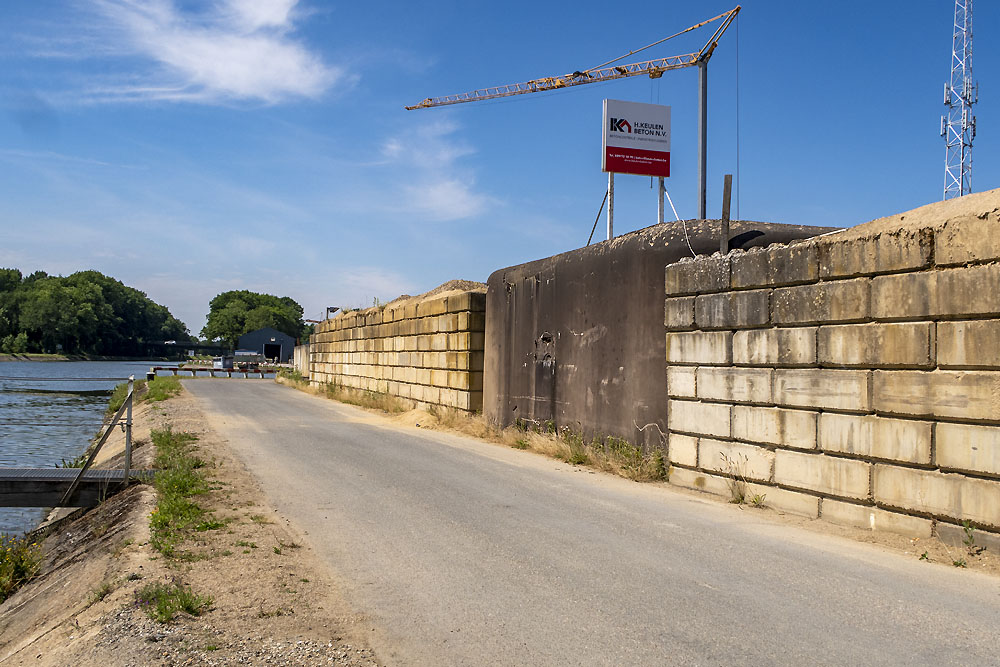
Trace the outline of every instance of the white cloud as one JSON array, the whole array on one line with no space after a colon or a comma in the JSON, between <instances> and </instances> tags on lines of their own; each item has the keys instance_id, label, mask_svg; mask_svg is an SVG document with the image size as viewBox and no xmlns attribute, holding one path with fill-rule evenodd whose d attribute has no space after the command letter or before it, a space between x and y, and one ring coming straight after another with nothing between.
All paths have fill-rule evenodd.
<instances>
[{"instance_id":1,"label":"white cloud","mask_svg":"<svg viewBox=\"0 0 1000 667\"><path fill-rule=\"evenodd\" d=\"M184 100L201 102L258 101L273 103L296 97L315 98L346 77L344 70L326 63L291 36L295 26L297 0L216 0L201 11L182 11L170 0L98 0L97 7L114 27L114 37L121 41L122 47L158 63L157 71L142 75L139 80L92 87L89 92L90 101Z\"/></svg>"},{"instance_id":2,"label":"white cloud","mask_svg":"<svg viewBox=\"0 0 1000 667\"><path fill-rule=\"evenodd\" d=\"M475 153L474 147L452 137L460 128L450 121L438 121L433 123L414 127L407 134L395 136L383 142L381 150L385 163L401 167L405 175L396 200L390 207L395 213L426 220L449 221L467 218L481 214L494 199L475 190L475 175L473 169L460 165L460 159Z\"/></svg>"}]
</instances>

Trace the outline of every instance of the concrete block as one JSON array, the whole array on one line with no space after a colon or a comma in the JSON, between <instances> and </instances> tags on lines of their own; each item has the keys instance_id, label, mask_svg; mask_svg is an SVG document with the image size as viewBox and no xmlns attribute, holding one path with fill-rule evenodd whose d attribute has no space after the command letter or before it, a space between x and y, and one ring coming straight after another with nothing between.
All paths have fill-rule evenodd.
<instances>
[{"instance_id":1,"label":"concrete block","mask_svg":"<svg viewBox=\"0 0 1000 667\"><path fill-rule=\"evenodd\" d=\"M818 369L776 369L774 379L774 400L778 405L824 409L834 409L867 412L871 407L871 402L869 397L870 375L869 371Z\"/></svg>"},{"instance_id":2,"label":"concrete block","mask_svg":"<svg viewBox=\"0 0 1000 667\"><path fill-rule=\"evenodd\" d=\"M722 441L701 437L698 442L698 464L703 469L742 477L748 480L767 482L771 479L772 466L775 456L774 452L763 448L741 443Z\"/></svg>"},{"instance_id":3,"label":"concrete block","mask_svg":"<svg viewBox=\"0 0 1000 667\"><path fill-rule=\"evenodd\" d=\"M913 323L841 325L820 327L818 331L818 362L825 365L879 367L930 367L934 366L933 341L933 322Z\"/></svg>"},{"instance_id":4,"label":"concrete block","mask_svg":"<svg viewBox=\"0 0 1000 667\"><path fill-rule=\"evenodd\" d=\"M966 535L964 526L939 521L936 525L936 534L942 542L959 549L966 549L964 542ZM977 547L986 547L992 555L1000 554L1000 535L996 532L986 532L973 521L974 531L972 535Z\"/></svg>"},{"instance_id":5,"label":"concrete block","mask_svg":"<svg viewBox=\"0 0 1000 667\"><path fill-rule=\"evenodd\" d=\"M937 423L935 436L936 448L936 462L939 467L1000 476L1000 426L985 426L945 423Z\"/></svg>"},{"instance_id":6,"label":"concrete block","mask_svg":"<svg viewBox=\"0 0 1000 667\"><path fill-rule=\"evenodd\" d=\"M720 437L730 437L731 433L730 414L730 405L686 401L668 400L668 430Z\"/></svg>"},{"instance_id":7,"label":"concrete block","mask_svg":"<svg viewBox=\"0 0 1000 667\"><path fill-rule=\"evenodd\" d=\"M1000 237L997 233L997 219L995 215L983 218L967 218L948 222L937 230L935 241L935 262L939 265L952 265L1000 259Z\"/></svg>"},{"instance_id":8,"label":"concrete block","mask_svg":"<svg viewBox=\"0 0 1000 667\"><path fill-rule=\"evenodd\" d=\"M893 507L954 519L959 521L966 520L995 528L1000 527L1000 482L970 478L959 474L917 470L880 464L875 466L873 478L873 491L876 502Z\"/></svg>"},{"instance_id":9,"label":"concrete block","mask_svg":"<svg viewBox=\"0 0 1000 667\"><path fill-rule=\"evenodd\" d=\"M696 375L697 371L696 367L672 366L667 368L667 390L668 396L675 397L679 397L692 398L696 397Z\"/></svg>"},{"instance_id":10,"label":"concrete block","mask_svg":"<svg viewBox=\"0 0 1000 667\"><path fill-rule=\"evenodd\" d=\"M893 414L991 421L1000 421L1000 371L874 371L874 406L876 411Z\"/></svg>"},{"instance_id":11,"label":"concrete block","mask_svg":"<svg viewBox=\"0 0 1000 667\"><path fill-rule=\"evenodd\" d=\"M710 399L740 403L770 403L772 396L772 380L773 370L760 368L703 367L697 370L697 398Z\"/></svg>"},{"instance_id":12,"label":"concrete block","mask_svg":"<svg viewBox=\"0 0 1000 667\"><path fill-rule=\"evenodd\" d=\"M816 363L816 327L803 327L799 328L790 328L738 331L733 334L733 363L751 365L810 365Z\"/></svg>"},{"instance_id":13,"label":"concrete block","mask_svg":"<svg viewBox=\"0 0 1000 667\"><path fill-rule=\"evenodd\" d=\"M864 499L868 498L870 493L870 478L871 464L861 461L831 457L823 455L802 453L784 450L777 450L774 468L774 480L777 484L811 490L835 496Z\"/></svg>"},{"instance_id":14,"label":"concrete block","mask_svg":"<svg viewBox=\"0 0 1000 667\"><path fill-rule=\"evenodd\" d=\"M749 490L750 495L759 495L763 497L763 505L780 512L816 519L819 515L820 498L816 496L772 486L750 485Z\"/></svg>"},{"instance_id":15,"label":"concrete block","mask_svg":"<svg viewBox=\"0 0 1000 667\"><path fill-rule=\"evenodd\" d=\"M1000 281L1000 264L984 265L888 276L878 276L872 279L872 316L877 319L927 319L939 317L959 317L969 315L1000 315L1000 290L994 288Z\"/></svg>"},{"instance_id":16,"label":"concrete block","mask_svg":"<svg viewBox=\"0 0 1000 667\"><path fill-rule=\"evenodd\" d=\"M819 449L869 458L887 459L925 465L931 463L932 424L928 422L877 417L824 413L819 418Z\"/></svg>"},{"instance_id":17,"label":"concrete block","mask_svg":"<svg viewBox=\"0 0 1000 667\"><path fill-rule=\"evenodd\" d=\"M1000 320L977 320L979 321L937 322L937 362L940 367L965 368L984 367L1000 368Z\"/></svg>"},{"instance_id":18,"label":"concrete block","mask_svg":"<svg viewBox=\"0 0 1000 667\"><path fill-rule=\"evenodd\" d=\"M417 304L417 310L418 316L424 318L443 314L447 312L447 298L437 298L432 300L423 301Z\"/></svg>"},{"instance_id":19,"label":"concrete block","mask_svg":"<svg viewBox=\"0 0 1000 667\"><path fill-rule=\"evenodd\" d=\"M737 256L732 260L731 277L732 288L742 288L815 282L818 278L817 247L812 243L800 243L787 246L758 250L752 250Z\"/></svg>"},{"instance_id":20,"label":"concrete block","mask_svg":"<svg viewBox=\"0 0 1000 667\"><path fill-rule=\"evenodd\" d=\"M873 531L894 533L904 535L908 537L927 538L932 535L932 522L927 519L897 513L870 506L860 505L829 499L822 499L821 518L832 523L861 528Z\"/></svg>"},{"instance_id":21,"label":"concrete block","mask_svg":"<svg viewBox=\"0 0 1000 667\"><path fill-rule=\"evenodd\" d=\"M818 240L819 262L819 273L822 278L835 278L918 270L930 266L934 248L932 229L925 228L918 230L902 230L877 234L871 237L842 240L835 235Z\"/></svg>"},{"instance_id":22,"label":"concrete block","mask_svg":"<svg viewBox=\"0 0 1000 667\"><path fill-rule=\"evenodd\" d=\"M729 364L732 360L732 332L717 331L715 332L671 332L666 334L666 359L668 363L686 363L716 365Z\"/></svg>"},{"instance_id":23,"label":"concrete block","mask_svg":"<svg viewBox=\"0 0 1000 667\"><path fill-rule=\"evenodd\" d=\"M668 434L668 456L669 462L692 467L697 467L698 445L698 438L674 433Z\"/></svg>"},{"instance_id":24,"label":"concrete block","mask_svg":"<svg viewBox=\"0 0 1000 667\"><path fill-rule=\"evenodd\" d=\"M668 478L670 483L683 487L701 491L724 497L728 497L730 493L727 479L722 477L684 468L671 467Z\"/></svg>"},{"instance_id":25,"label":"concrete block","mask_svg":"<svg viewBox=\"0 0 1000 667\"><path fill-rule=\"evenodd\" d=\"M858 279L830 282L775 289L771 298L772 320L777 325L814 324L861 321L869 317L869 279Z\"/></svg>"},{"instance_id":26,"label":"concrete block","mask_svg":"<svg viewBox=\"0 0 1000 667\"><path fill-rule=\"evenodd\" d=\"M769 300L770 290L754 290L750 291L730 292L697 296L695 306L695 322L700 329L736 329L766 326L769 320Z\"/></svg>"},{"instance_id":27,"label":"concrete block","mask_svg":"<svg viewBox=\"0 0 1000 667\"><path fill-rule=\"evenodd\" d=\"M730 264L728 259L720 257L700 257L693 260L682 261L665 266L665 290L666 296L676 296L692 294L701 294L721 291L729 289Z\"/></svg>"},{"instance_id":28,"label":"concrete block","mask_svg":"<svg viewBox=\"0 0 1000 667\"><path fill-rule=\"evenodd\" d=\"M732 437L740 440L801 449L815 449L817 442L817 413L808 411L737 405L732 410Z\"/></svg>"},{"instance_id":29,"label":"concrete block","mask_svg":"<svg viewBox=\"0 0 1000 667\"><path fill-rule=\"evenodd\" d=\"M667 330L686 330L695 328L695 297L685 297L667 298L665 301L665 312L664 323Z\"/></svg>"}]
</instances>

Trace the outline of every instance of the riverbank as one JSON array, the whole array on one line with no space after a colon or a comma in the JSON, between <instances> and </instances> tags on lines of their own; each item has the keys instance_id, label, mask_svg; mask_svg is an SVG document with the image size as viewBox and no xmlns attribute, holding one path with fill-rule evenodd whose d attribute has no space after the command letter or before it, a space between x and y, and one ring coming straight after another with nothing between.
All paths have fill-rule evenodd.
<instances>
[{"instance_id":1,"label":"riverbank","mask_svg":"<svg viewBox=\"0 0 1000 667\"><path fill-rule=\"evenodd\" d=\"M135 466L152 467L154 452L150 432L166 427L195 435L194 451L203 462L210 489L197 500L211 514L213 528L192 534L169 559L150 545L150 516L156 506L156 492L148 485L136 485L91 510L66 518L43 539L44 559L40 575L0 606L0 665L29 665L102 664L106 666L200 664L374 665L376 660L363 643L367 627L363 618L351 614L339 596L339 585L302 538L265 502L256 482L211 427L194 399L184 392L164 402L141 404L135 411ZM149 584L178 582L196 594L212 598L209 610L198 618L180 612L170 624L151 620L137 602L137 593ZM105 466L115 467L124 440L118 433L101 456Z\"/></svg>"},{"instance_id":2,"label":"riverbank","mask_svg":"<svg viewBox=\"0 0 1000 667\"><path fill-rule=\"evenodd\" d=\"M134 357L90 355L73 355L34 353L13 354L2 353L0 357L0 362L22 362L26 361L41 362L54 361L138 361L181 361L187 357L152 357L148 356Z\"/></svg>"}]
</instances>

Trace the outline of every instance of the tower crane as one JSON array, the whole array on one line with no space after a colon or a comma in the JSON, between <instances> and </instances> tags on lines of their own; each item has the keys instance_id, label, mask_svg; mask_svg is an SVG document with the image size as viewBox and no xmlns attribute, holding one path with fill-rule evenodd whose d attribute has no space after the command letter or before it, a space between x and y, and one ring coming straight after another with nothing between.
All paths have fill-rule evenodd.
<instances>
[{"instance_id":1,"label":"tower crane","mask_svg":"<svg viewBox=\"0 0 1000 667\"><path fill-rule=\"evenodd\" d=\"M417 104L404 107L408 110L424 109L463 103L481 101L523 94L556 90L575 86L643 75L656 80L667 71L697 66L699 71L699 156L698 160L699 206L699 218L706 219L707 133L707 65L718 44L719 40L742 8L738 5L733 9L595 67L559 76L543 77L525 82L478 89L470 92L425 99ZM717 21L718 25L714 33L701 49L695 52L628 64L616 65L619 61L678 36Z\"/></svg>"}]
</instances>

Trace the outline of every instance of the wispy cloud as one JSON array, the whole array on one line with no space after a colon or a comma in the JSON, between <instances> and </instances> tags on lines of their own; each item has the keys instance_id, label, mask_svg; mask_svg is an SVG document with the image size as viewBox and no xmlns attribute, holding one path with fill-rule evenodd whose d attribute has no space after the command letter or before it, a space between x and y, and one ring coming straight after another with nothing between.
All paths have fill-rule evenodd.
<instances>
[{"instance_id":1,"label":"wispy cloud","mask_svg":"<svg viewBox=\"0 0 1000 667\"><path fill-rule=\"evenodd\" d=\"M412 129L409 133L387 139L382 145L381 152L384 162L404 167L407 178L399 187L398 198L393 207L401 214L427 220L450 221L472 217L482 213L494 199L475 190L475 171L460 164L460 159L473 154L475 150L470 145L453 137L459 128L454 122L440 121Z\"/></svg>"},{"instance_id":2,"label":"wispy cloud","mask_svg":"<svg viewBox=\"0 0 1000 667\"><path fill-rule=\"evenodd\" d=\"M89 86L85 98L91 102L178 101L217 103L248 101L275 103L292 98L315 98L349 77L344 69L325 62L294 37L297 0L216 0L196 10L179 8L172 0L97 0L95 7L108 22L110 37L121 50L153 62L153 67L147 71L133 72L128 78Z\"/></svg>"}]
</instances>

